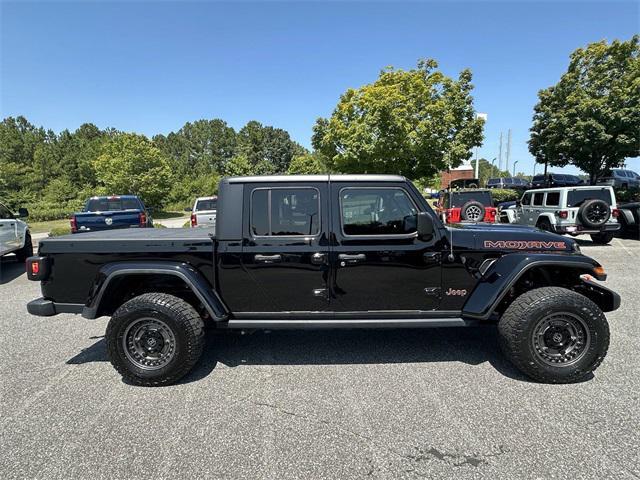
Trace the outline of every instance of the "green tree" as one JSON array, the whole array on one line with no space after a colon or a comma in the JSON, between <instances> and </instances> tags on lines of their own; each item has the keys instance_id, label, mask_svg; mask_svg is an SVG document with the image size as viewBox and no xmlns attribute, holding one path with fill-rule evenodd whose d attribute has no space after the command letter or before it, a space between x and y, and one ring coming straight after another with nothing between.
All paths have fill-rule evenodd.
<instances>
[{"instance_id":1,"label":"green tree","mask_svg":"<svg viewBox=\"0 0 640 480\"><path fill-rule=\"evenodd\" d=\"M389 67L382 71L375 82L356 89L349 89L343 94L329 119L319 118L315 124L312 142L314 147L329 158L331 169L346 173L399 173L411 178L431 177L437 171L458 166L462 161L470 158L472 146L480 145L483 138L483 121L476 118L473 106L471 75L470 70L463 70L456 81L437 70L437 64L433 59L418 62L418 68L406 71Z\"/></svg>"},{"instance_id":2,"label":"green tree","mask_svg":"<svg viewBox=\"0 0 640 480\"><path fill-rule=\"evenodd\" d=\"M263 125L256 121L249 121L238 133L238 153L242 154L254 168L254 174L269 174L286 172L294 156L308 153L305 149L291 139L289 133L281 129Z\"/></svg>"},{"instance_id":3,"label":"green tree","mask_svg":"<svg viewBox=\"0 0 640 480\"><path fill-rule=\"evenodd\" d=\"M637 34L627 42L613 41L610 45L605 41L590 44L585 48L579 48L571 54L568 70L556 85L538 92L539 102L535 107L529 143L529 150L538 162L560 167L571 164L588 173L591 184L602 174L614 167L621 165L626 158L640 156L640 38Z\"/></svg>"},{"instance_id":4,"label":"green tree","mask_svg":"<svg viewBox=\"0 0 640 480\"><path fill-rule=\"evenodd\" d=\"M224 171L225 176L243 176L255 174L255 170L247 158L244 154L238 154L233 157L230 161L225 164Z\"/></svg>"},{"instance_id":5,"label":"green tree","mask_svg":"<svg viewBox=\"0 0 640 480\"><path fill-rule=\"evenodd\" d=\"M318 152L314 152L312 153L308 153L301 155L295 156L292 160L287 171L288 174L317 174L328 173L329 171L326 164L326 158Z\"/></svg>"},{"instance_id":6,"label":"green tree","mask_svg":"<svg viewBox=\"0 0 640 480\"><path fill-rule=\"evenodd\" d=\"M111 194L133 194L138 195L149 205L156 207L162 206L166 201L172 185L172 172L168 161L158 148L144 136L130 133L116 135L103 145L102 152L93 163L98 182Z\"/></svg>"}]
</instances>

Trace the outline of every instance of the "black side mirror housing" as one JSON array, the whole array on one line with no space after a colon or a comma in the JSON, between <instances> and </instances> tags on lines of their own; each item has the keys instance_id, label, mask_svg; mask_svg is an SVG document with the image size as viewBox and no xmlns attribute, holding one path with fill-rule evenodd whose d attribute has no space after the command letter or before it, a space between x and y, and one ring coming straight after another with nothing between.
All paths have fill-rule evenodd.
<instances>
[{"instance_id":1,"label":"black side mirror housing","mask_svg":"<svg viewBox=\"0 0 640 480\"><path fill-rule=\"evenodd\" d=\"M25 208L19 208L18 213L18 217L21 218L25 218L29 216L29 213L27 209Z\"/></svg>"},{"instance_id":2,"label":"black side mirror housing","mask_svg":"<svg viewBox=\"0 0 640 480\"><path fill-rule=\"evenodd\" d=\"M417 215L417 233L420 238L429 238L433 236L434 232L434 223L433 219L429 213L425 212L419 212Z\"/></svg>"},{"instance_id":3,"label":"black side mirror housing","mask_svg":"<svg viewBox=\"0 0 640 480\"><path fill-rule=\"evenodd\" d=\"M516 207L521 207L521 200L516 200L515 203Z\"/></svg>"}]
</instances>

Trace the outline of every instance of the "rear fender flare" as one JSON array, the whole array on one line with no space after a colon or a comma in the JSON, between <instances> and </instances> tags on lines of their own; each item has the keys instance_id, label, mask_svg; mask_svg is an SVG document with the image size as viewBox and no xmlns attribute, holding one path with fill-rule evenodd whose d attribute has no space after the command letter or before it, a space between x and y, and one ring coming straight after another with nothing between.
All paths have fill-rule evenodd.
<instances>
[{"instance_id":1,"label":"rear fender flare","mask_svg":"<svg viewBox=\"0 0 640 480\"><path fill-rule=\"evenodd\" d=\"M176 262L116 262L104 265L100 270L87 301L83 309L82 316L89 319L96 318L108 287L112 280L121 276L145 274L156 275L170 275L180 278L189 287L204 306L215 321L225 321L228 317L228 309L206 279L189 264Z\"/></svg>"},{"instance_id":2,"label":"rear fender flare","mask_svg":"<svg viewBox=\"0 0 640 480\"><path fill-rule=\"evenodd\" d=\"M544 266L557 266L575 269L578 274L587 273L592 274L595 267L600 266L596 261L588 257L579 255L521 253L511 253L497 259L486 270L463 306L463 317L485 320L489 318L509 291L526 272L534 268ZM577 284L580 278L575 278Z\"/></svg>"}]
</instances>

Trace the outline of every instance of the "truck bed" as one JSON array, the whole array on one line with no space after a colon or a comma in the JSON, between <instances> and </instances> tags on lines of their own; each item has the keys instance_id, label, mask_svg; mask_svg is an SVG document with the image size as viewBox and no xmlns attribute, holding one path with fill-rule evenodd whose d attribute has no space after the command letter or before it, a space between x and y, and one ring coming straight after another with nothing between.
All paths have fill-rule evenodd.
<instances>
[{"instance_id":1,"label":"truck bed","mask_svg":"<svg viewBox=\"0 0 640 480\"><path fill-rule=\"evenodd\" d=\"M183 229L176 228L174 229L119 229L84 233L43 239L40 243L39 250L40 254L59 253L78 253L82 252L91 253L170 252L182 252L211 251L214 237L214 228Z\"/></svg>"}]
</instances>

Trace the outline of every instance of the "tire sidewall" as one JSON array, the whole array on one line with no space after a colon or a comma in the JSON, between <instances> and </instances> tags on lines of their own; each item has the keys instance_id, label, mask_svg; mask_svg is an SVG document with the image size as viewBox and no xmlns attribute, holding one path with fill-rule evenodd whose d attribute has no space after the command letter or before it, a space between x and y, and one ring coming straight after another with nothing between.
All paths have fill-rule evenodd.
<instances>
[{"instance_id":1,"label":"tire sidewall","mask_svg":"<svg viewBox=\"0 0 640 480\"><path fill-rule=\"evenodd\" d=\"M482 203L475 201L470 201L462 206L461 211L461 218L464 220L469 220L467 217L467 210L472 206L477 206L480 210L480 218L476 221L480 222L483 220L486 214L486 209Z\"/></svg>"},{"instance_id":2,"label":"tire sidewall","mask_svg":"<svg viewBox=\"0 0 640 480\"><path fill-rule=\"evenodd\" d=\"M114 315L109 324L106 341L110 344L108 349L111 354L111 361L137 377L147 379L163 378L177 376L187 361L190 340L184 327L175 317L167 312L160 306L150 306L127 311ZM123 338L128 327L137 320L146 317L162 320L171 330L176 341L174 357L165 365L157 370L145 370L135 365L126 355L123 343Z\"/></svg>"},{"instance_id":3,"label":"tire sidewall","mask_svg":"<svg viewBox=\"0 0 640 480\"><path fill-rule=\"evenodd\" d=\"M608 349L608 331L606 322L602 322L603 313L597 308L589 308L585 305L577 305L572 302L557 297L553 297L542 302L532 304L526 315L526 323L522 337L518 343L518 347L523 352L527 352L529 367L540 372L546 376L550 374L555 378L569 380L573 377L579 376L592 370L593 366L598 364ZM551 366L538 357L532 342L534 331L539 321L546 316L561 312L572 313L580 317L588 330L590 341L588 349L576 363L564 366Z\"/></svg>"}]
</instances>

